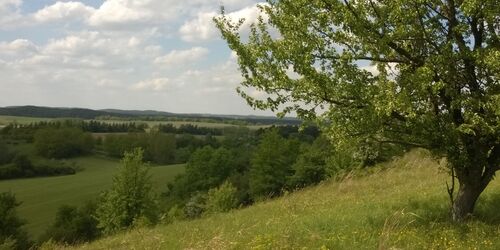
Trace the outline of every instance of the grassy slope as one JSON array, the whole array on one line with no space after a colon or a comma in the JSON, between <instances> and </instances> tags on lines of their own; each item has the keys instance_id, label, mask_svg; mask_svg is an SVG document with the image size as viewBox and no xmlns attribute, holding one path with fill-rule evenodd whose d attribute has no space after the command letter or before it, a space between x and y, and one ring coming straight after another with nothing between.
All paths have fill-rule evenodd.
<instances>
[{"instance_id":1,"label":"grassy slope","mask_svg":"<svg viewBox=\"0 0 500 250\"><path fill-rule=\"evenodd\" d=\"M16 198L23 203L18 209L20 216L28 222L26 228L35 238L44 231L46 227L53 222L58 207L62 205L78 205L84 202L98 197L100 192L110 187L112 177L116 172L119 161L94 156L90 157L84 157L75 159L76 165L85 169L75 175L55 177L23 179L0 181L0 192L11 191L16 194ZM184 168L182 164L169 166L153 167L151 171L153 180L156 188L160 190L164 190L168 181L173 179L174 176L182 172Z\"/></svg>"},{"instance_id":2,"label":"grassy slope","mask_svg":"<svg viewBox=\"0 0 500 250\"><path fill-rule=\"evenodd\" d=\"M497 211L500 200L500 181L494 181L482 197L477 208L477 218L464 225L453 225L447 221L448 200L445 188L446 174L422 152L413 152L401 159L385 165L386 169L378 168L370 174L363 177L347 178L339 182L331 182L288 195L282 198L257 204L251 207L224 214L213 215L202 219L159 226L151 229L136 229L128 232L79 247L85 249L290 249L387 249L395 247L401 249L498 249L500 245L500 215Z\"/></svg>"}]
</instances>

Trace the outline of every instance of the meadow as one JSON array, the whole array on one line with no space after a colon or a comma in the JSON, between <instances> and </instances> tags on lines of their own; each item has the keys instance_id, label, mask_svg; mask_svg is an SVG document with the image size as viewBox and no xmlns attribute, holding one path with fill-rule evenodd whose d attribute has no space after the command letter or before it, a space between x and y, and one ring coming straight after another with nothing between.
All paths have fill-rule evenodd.
<instances>
[{"instance_id":1,"label":"meadow","mask_svg":"<svg viewBox=\"0 0 500 250\"><path fill-rule=\"evenodd\" d=\"M329 180L317 186L286 195L278 199L265 201L246 208L190 221L181 221L152 228L140 228L91 243L76 247L75 249L498 249L500 245L500 217L498 213L500 181L494 180L479 200L475 216L467 223L459 225L450 222L448 214L449 203L445 184L449 177L444 168L437 163L424 151L414 151L400 158L373 168L368 172L353 172L338 180ZM61 246L49 246L45 249L64 248Z\"/></svg>"},{"instance_id":2,"label":"meadow","mask_svg":"<svg viewBox=\"0 0 500 250\"><path fill-rule=\"evenodd\" d=\"M38 237L54 220L58 208L62 205L80 205L86 201L98 198L100 193L110 187L112 180L112 176L117 172L117 168L120 163L118 160L97 156L89 156L72 159L69 162L75 162L76 166L81 170L74 175L10 180L0 181L0 192L11 191L22 204L18 207L18 211L21 218L25 219L27 223L25 227L34 238ZM162 191L166 188L166 184L176 176L184 171L184 165L153 166L150 171L155 189L158 191Z\"/></svg>"}]
</instances>

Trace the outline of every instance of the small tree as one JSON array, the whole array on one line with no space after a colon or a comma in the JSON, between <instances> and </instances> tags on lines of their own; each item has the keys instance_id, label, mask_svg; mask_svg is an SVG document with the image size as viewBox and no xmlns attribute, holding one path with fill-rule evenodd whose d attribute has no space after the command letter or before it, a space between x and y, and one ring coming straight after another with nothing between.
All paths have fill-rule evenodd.
<instances>
[{"instance_id":1,"label":"small tree","mask_svg":"<svg viewBox=\"0 0 500 250\"><path fill-rule=\"evenodd\" d=\"M368 143L399 144L426 148L439 157L447 157L451 171L460 184L457 194L452 199L452 216L455 221L462 221L472 212L478 198L500 168L500 10L497 0L470 1L454 0L435 1L431 0L378 0L339 1L335 0L271 0L261 6L263 15L252 27L248 40L240 34L242 21L236 23L224 15L216 19L216 23L229 47L237 53L240 70L244 79L242 86L251 88L237 90L253 107L278 111L283 115L294 111L301 118L315 120L336 144L364 144ZM264 100L249 95L255 88L269 94Z\"/></svg>"},{"instance_id":2,"label":"small tree","mask_svg":"<svg viewBox=\"0 0 500 250\"><path fill-rule=\"evenodd\" d=\"M29 249L31 243L28 238L28 234L22 229L24 222L19 218L17 214L16 209L20 204L15 198L14 194L5 192L0 194L0 247L9 247L15 249Z\"/></svg>"},{"instance_id":3,"label":"small tree","mask_svg":"<svg viewBox=\"0 0 500 250\"><path fill-rule=\"evenodd\" d=\"M149 173L149 167L143 163L143 149L134 149L133 151L125 153L119 172L113 179L112 189L102 194L102 200L97 209L96 216L98 223L98 227L102 229L105 234L110 234L131 227L136 221L145 219L152 223L156 222L158 218L158 212L155 198L152 192L152 186Z\"/></svg>"},{"instance_id":4,"label":"small tree","mask_svg":"<svg viewBox=\"0 0 500 250\"><path fill-rule=\"evenodd\" d=\"M226 212L237 207L238 205L238 197L237 190L230 182L226 181L223 184L216 188L211 189L208 191L206 203L206 213L215 213Z\"/></svg>"}]
</instances>

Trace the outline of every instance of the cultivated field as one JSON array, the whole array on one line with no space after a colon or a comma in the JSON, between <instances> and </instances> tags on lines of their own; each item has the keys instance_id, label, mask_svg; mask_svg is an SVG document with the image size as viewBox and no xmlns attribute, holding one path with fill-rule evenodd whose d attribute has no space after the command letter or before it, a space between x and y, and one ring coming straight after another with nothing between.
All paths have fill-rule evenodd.
<instances>
[{"instance_id":1,"label":"cultivated field","mask_svg":"<svg viewBox=\"0 0 500 250\"><path fill-rule=\"evenodd\" d=\"M35 237L39 236L54 220L57 209L62 205L78 205L88 200L97 198L100 192L110 187L113 175L117 172L117 166L119 166L119 161L97 156L83 157L70 160L75 162L80 167L84 170L74 175L66 176L41 178L21 179L0 181L0 192L11 191L15 194L17 199L22 202L21 206L18 208L19 214L22 218L27 220L26 229ZM170 165L168 166L156 166L151 168L152 179L156 190L161 191L165 190L167 182L173 179L177 174L182 173L184 169L184 165Z\"/></svg>"}]
</instances>

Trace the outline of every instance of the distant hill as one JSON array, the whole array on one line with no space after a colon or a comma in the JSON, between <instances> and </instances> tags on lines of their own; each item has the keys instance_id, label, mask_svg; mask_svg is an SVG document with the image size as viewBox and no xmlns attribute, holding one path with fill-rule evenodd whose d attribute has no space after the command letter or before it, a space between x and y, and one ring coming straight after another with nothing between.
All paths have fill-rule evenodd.
<instances>
[{"instance_id":1,"label":"distant hill","mask_svg":"<svg viewBox=\"0 0 500 250\"><path fill-rule=\"evenodd\" d=\"M69 118L92 119L96 119L102 117L111 117L137 119L146 118L149 120L161 120L178 118L181 119L209 119L223 122L224 121L242 121L254 124L258 124L297 125L301 124L301 120L294 118L287 118L279 119L275 117L267 116L256 116L205 114L180 114L161 111L149 110L130 110L108 109L96 110L81 108L47 107L35 106L11 106L7 107L0 107L0 115L11 116L18 116L44 118Z\"/></svg>"},{"instance_id":2,"label":"distant hill","mask_svg":"<svg viewBox=\"0 0 500 250\"><path fill-rule=\"evenodd\" d=\"M106 112L80 108L53 108L49 107L29 106L13 106L7 107L0 108L0 115L15 116L35 117L42 118L71 118L94 119L97 117L102 116L111 115L111 113Z\"/></svg>"}]
</instances>

